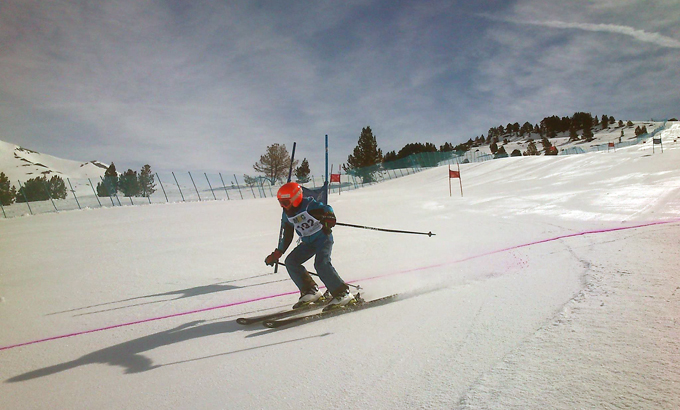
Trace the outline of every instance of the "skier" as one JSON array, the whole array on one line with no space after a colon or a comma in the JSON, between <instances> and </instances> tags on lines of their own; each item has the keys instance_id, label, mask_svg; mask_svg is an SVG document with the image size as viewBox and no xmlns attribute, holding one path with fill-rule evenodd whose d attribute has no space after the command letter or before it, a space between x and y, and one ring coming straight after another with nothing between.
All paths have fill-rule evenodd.
<instances>
[{"instance_id":1,"label":"skier","mask_svg":"<svg viewBox=\"0 0 680 410\"><path fill-rule=\"evenodd\" d=\"M291 278L300 291L301 296L293 309L323 301L324 296L319 290L318 286L309 273L302 264L315 255L314 266L319 277L330 293L332 299L324 310L336 309L357 302L349 290L349 286L342 280L331 263L331 251L334 243L331 228L335 226L336 220L332 207L317 201L311 197L303 197L302 187L293 181L283 185L277 192L277 198L284 211L282 218L284 233L276 249L265 259L265 263L270 266L274 265L287 250L293 239L293 229L297 232L300 237L299 245L285 258L285 265Z\"/></svg>"}]
</instances>

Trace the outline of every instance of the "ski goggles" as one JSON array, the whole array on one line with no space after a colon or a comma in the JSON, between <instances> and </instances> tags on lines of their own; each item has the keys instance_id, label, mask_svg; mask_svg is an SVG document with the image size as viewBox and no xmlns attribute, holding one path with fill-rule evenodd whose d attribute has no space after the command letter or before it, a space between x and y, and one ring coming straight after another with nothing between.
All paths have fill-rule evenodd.
<instances>
[{"instance_id":1,"label":"ski goggles","mask_svg":"<svg viewBox=\"0 0 680 410\"><path fill-rule=\"evenodd\" d=\"M290 199L288 198L280 198L278 200L281 206L282 207L287 209L291 207L292 205L292 203Z\"/></svg>"}]
</instances>

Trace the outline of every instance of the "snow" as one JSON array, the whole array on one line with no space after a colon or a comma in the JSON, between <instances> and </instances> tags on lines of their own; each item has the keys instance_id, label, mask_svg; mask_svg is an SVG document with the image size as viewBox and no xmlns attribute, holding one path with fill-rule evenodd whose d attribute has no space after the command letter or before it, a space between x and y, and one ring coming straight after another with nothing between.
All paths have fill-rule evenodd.
<instances>
[{"instance_id":1,"label":"snow","mask_svg":"<svg viewBox=\"0 0 680 410\"><path fill-rule=\"evenodd\" d=\"M29 179L45 175L48 179L54 175L58 175L62 178L98 178L103 175L108 166L97 161L90 161L85 163L64 159L41 153L2 141L0 141L0 169L9 179L13 185L17 185L18 180L24 182Z\"/></svg>"},{"instance_id":2,"label":"snow","mask_svg":"<svg viewBox=\"0 0 680 410\"><path fill-rule=\"evenodd\" d=\"M0 386L0 409L68 408L279 409L332 405L364 409L460 408L483 409L530 408L680 408L680 346L677 322L680 311L680 279L677 246L680 239L680 148L676 142L680 127L676 122L661 134L665 151L652 153L651 142L607 152L551 157L520 157L460 165L465 197L460 197L455 179L450 197L446 166L330 197L340 221L384 228L436 233L432 237L336 227L333 262L343 278L363 287L368 299L398 292L403 295L394 303L288 329L272 330L235 324L236 317L284 309L296 302L295 288L284 271L275 274L262 260L276 245L280 212L273 198L100 208L0 220L0 349Z\"/></svg>"}]
</instances>

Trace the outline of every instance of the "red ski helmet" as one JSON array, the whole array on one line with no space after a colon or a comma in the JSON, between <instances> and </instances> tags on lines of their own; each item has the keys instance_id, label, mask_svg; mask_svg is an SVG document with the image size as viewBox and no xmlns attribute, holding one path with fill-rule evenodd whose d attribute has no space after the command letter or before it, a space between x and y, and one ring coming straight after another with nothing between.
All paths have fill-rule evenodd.
<instances>
[{"instance_id":1,"label":"red ski helmet","mask_svg":"<svg viewBox=\"0 0 680 410\"><path fill-rule=\"evenodd\" d=\"M299 206L303 199L303 194L301 186L295 182L289 182L280 187L277 193L277 197L280 204L283 208L288 209Z\"/></svg>"}]
</instances>

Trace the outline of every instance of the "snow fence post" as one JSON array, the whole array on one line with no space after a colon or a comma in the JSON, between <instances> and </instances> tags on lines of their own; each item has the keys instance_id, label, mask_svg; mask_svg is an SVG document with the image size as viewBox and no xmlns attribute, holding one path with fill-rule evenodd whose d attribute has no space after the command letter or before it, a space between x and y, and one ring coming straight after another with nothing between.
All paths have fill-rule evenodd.
<instances>
[{"instance_id":1,"label":"snow fence post","mask_svg":"<svg viewBox=\"0 0 680 410\"><path fill-rule=\"evenodd\" d=\"M222 182L224 190L228 200L230 200L228 193L227 188L225 184L222 176L220 171L220 173L219 174L221 182Z\"/></svg>"},{"instance_id":2,"label":"snow fence post","mask_svg":"<svg viewBox=\"0 0 680 410\"><path fill-rule=\"evenodd\" d=\"M67 182L68 182L71 189L72 194L73 194L79 209L82 209L80 205L77 197L74 190L69 178L67 178Z\"/></svg>"},{"instance_id":3,"label":"snow fence post","mask_svg":"<svg viewBox=\"0 0 680 410\"><path fill-rule=\"evenodd\" d=\"M43 185L47 194L49 199L50 199L56 212L59 212L53 200L49 191L49 189L46 182L44 181L43 180Z\"/></svg>"},{"instance_id":4,"label":"snow fence post","mask_svg":"<svg viewBox=\"0 0 680 410\"><path fill-rule=\"evenodd\" d=\"M185 200L182 192L176 177L174 173L175 172L171 172L176 183L179 191L182 198L182 202L185 202Z\"/></svg>"},{"instance_id":5,"label":"snow fence post","mask_svg":"<svg viewBox=\"0 0 680 410\"><path fill-rule=\"evenodd\" d=\"M238 180L235 173L234 175L233 173L237 187L242 200L243 200L243 196L239 185Z\"/></svg>"},{"instance_id":6,"label":"snow fence post","mask_svg":"<svg viewBox=\"0 0 680 410\"><path fill-rule=\"evenodd\" d=\"M95 198L97 201L101 209L102 205L100 199L99 201L99 196L95 190L95 189L92 182L90 178L88 178L88 180L95 196Z\"/></svg>"},{"instance_id":7,"label":"snow fence post","mask_svg":"<svg viewBox=\"0 0 680 410\"><path fill-rule=\"evenodd\" d=\"M214 199L215 201L216 199L216 197L212 187L209 180L207 176L207 173L204 172L204 174L208 183L210 189L213 195Z\"/></svg>"},{"instance_id":8,"label":"snow fence post","mask_svg":"<svg viewBox=\"0 0 680 410\"><path fill-rule=\"evenodd\" d=\"M25 189L23 189L23 187L21 183L22 182L18 180L19 185L23 196L29 209L30 214L33 215L30 205L25 193Z\"/></svg>"},{"instance_id":9,"label":"snow fence post","mask_svg":"<svg viewBox=\"0 0 680 410\"><path fill-rule=\"evenodd\" d=\"M112 203L112 206L115 207L115 202L114 204L113 198L111 194L111 192L108 188L103 178L103 177L100 176L101 181L103 186L109 195L109 197Z\"/></svg>"},{"instance_id":10,"label":"snow fence post","mask_svg":"<svg viewBox=\"0 0 680 410\"><path fill-rule=\"evenodd\" d=\"M196 185L190 172L188 172L189 175L198 197L200 203L201 199L201 198L196 186Z\"/></svg>"},{"instance_id":11,"label":"snow fence post","mask_svg":"<svg viewBox=\"0 0 680 410\"><path fill-rule=\"evenodd\" d=\"M253 185L251 184L246 184L249 185L251 187L251 191L253 195L254 200L255 199L257 198L254 192ZM260 191L258 186L258 188L258 194Z\"/></svg>"},{"instance_id":12,"label":"snow fence post","mask_svg":"<svg viewBox=\"0 0 680 410\"><path fill-rule=\"evenodd\" d=\"M166 199L166 203L170 202L169 201L165 190L162 182L158 174L156 172L156 176L161 186L163 192Z\"/></svg>"}]
</instances>

